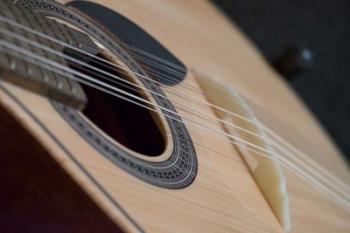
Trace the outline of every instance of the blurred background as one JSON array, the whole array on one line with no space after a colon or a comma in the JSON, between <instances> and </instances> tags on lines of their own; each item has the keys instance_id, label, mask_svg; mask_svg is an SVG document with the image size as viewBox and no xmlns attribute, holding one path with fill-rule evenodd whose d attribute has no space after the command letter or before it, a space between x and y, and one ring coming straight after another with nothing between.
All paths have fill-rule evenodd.
<instances>
[{"instance_id":1,"label":"blurred background","mask_svg":"<svg viewBox=\"0 0 350 233\"><path fill-rule=\"evenodd\" d=\"M343 152L349 164L350 160L350 0L344 0L329 1L311 0L306 1L294 0L212 0L230 19L234 21L256 46L266 58L286 79L294 89L302 98L333 138Z\"/></svg>"}]
</instances>

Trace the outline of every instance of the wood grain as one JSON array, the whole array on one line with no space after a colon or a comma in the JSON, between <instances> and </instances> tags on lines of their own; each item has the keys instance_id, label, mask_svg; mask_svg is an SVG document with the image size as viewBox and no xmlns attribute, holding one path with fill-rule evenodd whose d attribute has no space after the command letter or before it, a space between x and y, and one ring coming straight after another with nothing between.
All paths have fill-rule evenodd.
<instances>
[{"instance_id":1,"label":"wood grain","mask_svg":"<svg viewBox=\"0 0 350 233\"><path fill-rule=\"evenodd\" d=\"M1 166L0 173L2 187L0 205L1 209L0 228L0 232L44 232L48 233L63 232L78 232L82 233L105 232L117 233L122 231L82 190L49 154L21 125L14 121L12 117L5 109L0 106L0 142Z\"/></svg>"},{"instance_id":2,"label":"wood grain","mask_svg":"<svg viewBox=\"0 0 350 233\"><path fill-rule=\"evenodd\" d=\"M52 107L46 99L6 83L1 83L4 88L0 92L0 103L13 117L12 121L17 121L35 137L45 149L89 196L117 223L127 232L139 232L141 228L146 232L284 232L261 194L244 163L232 145L223 143L220 139L198 127L190 127L189 131L196 146L199 166L198 175L195 181L190 187L180 190L166 190L149 185L127 174L103 157L81 138L60 116ZM238 92L258 106L255 111L262 115L270 115L265 123L270 125L284 137L346 183L350 181L349 171L337 150L312 116L291 90L266 64L257 52L235 27L214 8L209 3L197 0L191 1L132 0L128 1L114 0L100 0L98 2L115 10L131 19L152 34L174 53L191 69L195 69L207 75L221 79L236 88ZM290 194L292 221L292 232L350 232L349 214L314 188L286 169L288 189ZM179 93L186 91L185 84L199 89L193 77L190 73L185 81L176 87ZM191 105L186 103L190 110L213 114L211 109L206 106ZM165 91L171 100L180 102L184 100ZM68 149L74 158L68 156L66 152L57 144L57 140ZM205 101L199 90L195 97ZM188 116L187 112L177 109L181 115ZM216 129L221 130L220 123L213 125ZM112 200L117 201L122 209L118 208ZM200 145L209 145L213 150ZM33 120L33 114L40 124ZM126 217L124 211L133 218ZM30 114L23 107L30 109ZM81 167L88 172L88 176Z\"/></svg>"}]
</instances>

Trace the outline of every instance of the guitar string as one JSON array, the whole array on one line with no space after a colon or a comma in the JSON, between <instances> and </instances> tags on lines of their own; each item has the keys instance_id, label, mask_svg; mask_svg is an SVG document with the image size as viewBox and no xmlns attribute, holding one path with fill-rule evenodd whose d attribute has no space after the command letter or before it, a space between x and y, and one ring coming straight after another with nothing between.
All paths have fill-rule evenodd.
<instances>
[{"instance_id":1,"label":"guitar string","mask_svg":"<svg viewBox=\"0 0 350 233\"><path fill-rule=\"evenodd\" d=\"M36 54L30 53L30 51L17 46L15 46L1 39L2 45L8 48L21 53L25 55L30 56L33 58L57 67L60 69L73 74L83 76L90 81L97 83L105 87L108 87L119 93L123 94L129 97L133 98L146 104L150 104L151 105L159 108L169 113L191 121L194 123L213 131L220 135L222 134L246 144L260 150L272 153L272 151L269 151L252 143L244 141L244 140L234 136L228 134L216 129L205 126L203 123L194 121L195 120L188 119L184 116L166 108L158 105L142 98L142 97L137 96L115 87L101 81L93 78L78 71L74 70L56 62L49 60L44 61L43 57L39 56ZM68 58L71 60L81 65L81 62L73 58ZM86 67L94 69L98 69L88 64L87 63ZM57 55L59 52L52 50L53 54ZM106 78L102 76L102 78Z\"/></svg>"},{"instance_id":2,"label":"guitar string","mask_svg":"<svg viewBox=\"0 0 350 233\"><path fill-rule=\"evenodd\" d=\"M280 147L277 141L272 140L273 147L274 146L285 151L289 150L292 151L300 157L300 158L297 158L295 156L291 157L299 160L302 162L308 163L316 167L316 169L321 171L330 179L335 182L339 185L346 189L350 191L350 186L347 185L341 180L328 171L313 160L307 155L299 150L280 136L273 130L260 122L265 132L277 140L287 148ZM153 66L158 68L158 66L163 67L168 71L173 71L173 74L180 77L182 74L175 71L185 72L187 70L175 64L154 55L148 52L127 44L123 42L119 42L128 48L128 52L138 59L137 60ZM260 107L253 102L245 98L240 94L240 95L248 104L254 108L259 108L261 111L270 115L270 114ZM158 71L154 71L151 69L147 69L147 65L144 69L150 70L151 74L161 75L161 77L167 78L166 76ZM232 112L229 112L225 109L219 109L220 110L232 115ZM316 143L311 143L309 139L307 144L313 144L313 146L317 146ZM198 89L191 89L191 91L202 94L196 90ZM274 122L279 121L279 119L273 116ZM210 106L217 109L219 106ZM299 159L301 158L307 161L302 161ZM234 117L242 118L239 115ZM176 84L176 79L174 79L174 84ZM166 66L160 65L158 65L162 63ZM251 120L246 118L242 120ZM292 156L291 152L287 152ZM149 57L149 59L145 58L143 57ZM249 110L251 108L246 108ZM137 55L141 54L142 56ZM169 77L170 79L173 77ZM208 95L208 93L205 94Z\"/></svg>"},{"instance_id":3,"label":"guitar string","mask_svg":"<svg viewBox=\"0 0 350 233\"><path fill-rule=\"evenodd\" d=\"M335 183L337 186L341 186L344 190L350 190L350 186L347 184L341 179L337 177L318 163L311 159L311 156L303 152L282 137L278 135L275 131L263 124L262 125L263 129L269 136L274 138L271 143L273 147L283 151L291 158L298 161L300 163L310 164L315 168L313 169L317 170L321 172L315 172L313 173L319 176L324 176L328 177L328 179ZM309 140L303 138L304 142L317 148L317 145ZM277 119L273 121L276 123L281 122ZM279 144L285 145L283 146L279 146Z\"/></svg>"},{"instance_id":4,"label":"guitar string","mask_svg":"<svg viewBox=\"0 0 350 233\"><path fill-rule=\"evenodd\" d=\"M281 150L288 151L285 149L287 148L292 151L301 158L292 155L292 152L289 151L284 153L288 153L292 158L297 159L301 163L308 163L312 166L314 166L316 171L317 170L321 172L315 174L320 176L320 173L324 173L323 175L327 176L327 177L338 185L347 190L350 191L350 186L346 185L342 180L335 176L326 169L310 158L310 156L299 150L294 146L279 135L273 130L260 122L265 132L271 137L275 138L277 141L273 140L271 141L274 147L276 147ZM137 60L161 69L164 69L177 76L181 77L181 73L174 71L177 70L184 72L187 72L184 68L156 56L147 52L127 44L123 42L119 42L124 45L123 46L127 47L128 51L132 56L137 58ZM173 80L173 84L176 84L176 80L171 77L165 75L160 72L146 66L142 67L151 74L164 78ZM228 112L226 109L222 109L218 106L213 105L207 101L206 104L214 108L224 112L230 115L244 120L250 122L248 118L243 117L232 112ZM258 106L253 102L247 99L240 95L249 105L262 110L262 112L266 113L265 110ZM196 93L201 94L197 89L191 89L192 85L184 86L191 91ZM313 144L313 146L318 146L314 143L311 143L309 139L307 144ZM206 93L206 96L212 96L211 93ZM278 119L274 117L274 122L278 121ZM283 144L286 148L284 148L280 145ZM165 64L166 66L159 64L161 63ZM251 108L245 108L249 111ZM145 57L150 57L150 59L144 58ZM140 57L138 54L144 55ZM224 97L226 100L230 99ZM246 106L240 106L244 108ZM302 161L303 158L306 161ZM233 101L237 104L235 100ZM266 114L270 115L269 113Z\"/></svg>"},{"instance_id":5,"label":"guitar string","mask_svg":"<svg viewBox=\"0 0 350 233\"><path fill-rule=\"evenodd\" d=\"M138 57L144 56L142 57L146 57L150 58L147 60L152 63L153 62L160 62L156 64L158 64L161 63L165 65L164 67L168 69L170 70L168 71L180 71L177 74L180 75L182 73L187 71L188 70L184 68L169 61L152 54L144 50L139 49L122 41L121 40L121 44L122 44L127 47L128 47L129 50L131 50L130 52L136 55L137 54L138 54L142 55ZM170 67L165 67L168 66Z\"/></svg>"},{"instance_id":6,"label":"guitar string","mask_svg":"<svg viewBox=\"0 0 350 233\"><path fill-rule=\"evenodd\" d=\"M36 42L27 40L25 37L19 35L6 30L0 28L0 32L17 39L37 47L44 50L61 57L67 60L69 60L83 66L85 66L96 71L115 79L115 80L108 80L114 83L134 91L140 92L139 88L140 89L147 91L164 99L168 99L168 97L151 90L132 82L113 74L96 67L65 54L52 49L46 46L41 45ZM260 138L264 140L264 137L253 132L216 117L213 117L208 114L201 111L193 112L190 113L200 117L206 116L210 118L202 118L207 119L215 123L218 121L227 125L229 125L239 130L243 131L256 137ZM171 101L178 104L178 108L188 112L186 108L181 106L180 103L175 100ZM117 80L133 86L136 88L130 87L115 81ZM111 68L110 66L105 68ZM149 80L151 79L146 79Z\"/></svg>"},{"instance_id":7,"label":"guitar string","mask_svg":"<svg viewBox=\"0 0 350 233\"><path fill-rule=\"evenodd\" d=\"M323 190L321 186L322 185L319 185L315 187L319 189L329 196L332 196L332 193L328 192L330 191L326 189L327 190ZM347 206L347 203L342 202L344 201L335 200L337 204L338 202L340 205L344 205ZM305 177L304 177L299 174L298 174L296 175L300 176L305 180ZM287 165L287 167L293 171L293 165L292 168L289 168ZM303 171L302 170L301 172L299 168L299 172L300 173L302 174ZM310 179L307 179L306 181L310 182ZM316 185L313 183L315 182L311 183L312 185ZM286 166L284 163L281 163L285 166ZM141 106L145 107L142 105L141 105ZM207 146L206 149L208 149ZM152 110L151 108L150 110ZM282 159L283 161L283 158ZM298 169L297 170L298 172Z\"/></svg>"},{"instance_id":8,"label":"guitar string","mask_svg":"<svg viewBox=\"0 0 350 233\"><path fill-rule=\"evenodd\" d=\"M325 169L319 165L319 164L312 160L304 153L299 150L277 134L277 133L265 125L261 124L265 132L277 140L287 148L292 151L300 157L307 161L303 161L297 157L292 155L292 153L284 148L279 146L273 139L272 144L279 149L284 151L284 153L288 153L293 158L300 161L300 163L305 162L311 164L321 171L333 181L345 189L350 190L350 187L347 187L345 183ZM139 60L143 61L147 64L149 64L153 66L157 66L161 63L171 66L171 63L161 58L155 56L147 52L122 42L120 42L130 50L134 50L129 52ZM173 68L174 71L173 74L179 76L182 75L174 70L184 71L182 72L187 71L180 67L175 64L173 64L172 68L166 67L165 69L171 72ZM254 107L261 108L255 104L248 99L244 98L244 100ZM152 69L148 69L154 74L164 77L164 75L156 71L152 71ZM151 59L144 58L137 54L141 54L145 57L150 57ZM320 176L320 172L315 174ZM164 67L163 64L159 66ZM276 120L278 119L274 118L276 122ZM315 143L312 144L315 146Z\"/></svg>"},{"instance_id":9,"label":"guitar string","mask_svg":"<svg viewBox=\"0 0 350 233\"><path fill-rule=\"evenodd\" d=\"M341 180L328 171L313 160L312 160L304 153L299 150L277 134L277 133L262 123L261 125L263 128L270 136L274 138L280 142L280 145L274 140L271 141L274 146L288 154L294 159L299 161L299 163L308 163L312 166L315 166L316 170L321 172L313 172L320 177L322 173L335 183L350 192L350 186L348 186ZM164 69L180 77L182 74L172 71L172 69L158 64L162 62L163 58L159 58L145 51L136 48L123 42L120 43L127 47L129 53L139 61L146 63L158 68L161 67L160 69ZM169 77L146 66L142 67L151 74L156 75L163 78L168 78L172 79L172 77ZM146 56L154 57L153 60L159 60L159 63L154 62L150 59L146 59L136 54L144 52ZM255 107L261 108L259 106L247 99L243 97L244 100ZM173 65L174 68L182 71L186 71L186 70L178 66L174 64ZM164 59L164 64L171 66L173 64L165 60ZM242 118L247 121L250 120L239 115L233 117ZM292 155L292 153L288 149L296 153L300 158ZM201 94L195 89L189 89L192 91ZM282 144L289 149L282 148L281 144ZM217 109L218 109L218 106L210 106ZM173 84L176 84L176 79L174 79ZM212 105L211 103L207 102L207 105ZM232 111L228 113L232 116ZM129 50L135 50L135 53ZM239 127L234 125L233 127L237 128ZM302 162L302 159L307 160ZM247 130L242 129L243 132ZM244 108L246 106L240 106ZM247 110L251 110L248 107ZM262 136L254 134L256 136ZM192 97L191 95L187 97ZM208 93L205 94L208 96ZM189 87L192 85L188 85Z\"/></svg>"},{"instance_id":10,"label":"guitar string","mask_svg":"<svg viewBox=\"0 0 350 233\"><path fill-rule=\"evenodd\" d=\"M260 124L268 135L276 139L278 141L272 140L273 147L274 146L281 150L287 151L288 149L292 151L300 157L300 159L292 155L292 152L288 151L291 157L297 159L301 163L303 162L308 163L312 166L315 166L316 170L318 170L338 185L347 190L350 191L350 186L345 184L342 180L335 176L326 169L310 158L310 156L299 150L294 146L279 135L273 130L261 122L258 122L262 124ZM128 51L132 56L137 58L137 60L150 65L157 68L164 69L177 76L181 77L182 74L176 71L186 72L186 69L154 55L146 51L141 50L133 46L127 44L123 42L119 42L128 49ZM224 112L234 117L250 122L250 119L243 117L232 112L230 112L218 106L213 105L208 102L206 104L214 108ZM176 84L176 79L167 76L158 71L152 69L145 65L144 69L148 71L152 74L165 78L169 78L173 80L173 84ZM244 98L240 93L240 97L241 97L251 106L255 108L259 108L262 112L266 113L265 110L260 107L253 102L246 98ZM197 89L193 89L189 88L189 90L196 93L201 94ZM311 143L309 139L307 144L313 144L313 146L318 146L314 143ZM208 96L212 96L211 93L204 93ZM195 87L192 85L188 85L185 87ZM274 116L274 121L279 121ZM227 100L231 100L230 99L223 97ZM285 148L280 145L284 144ZM144 55L140 57L138 54ZM249 112L250 108L246 108ZM161 62L165 65L160 65ZM320 176L320 173L315 174ZM143 57L150 57L148 59ZM234 100L235 104L238 102ZM244 108L246 106L240 106ZM302 161L303 158L306 161ZM270 115L269 113L266 114Z\"/></svg>"},{"instance_id":11,"label":"guitar string","mask_svg":"<svg viewBox=\"0 0 350 233\"><path fill-rule=\"evenodd\" d=\"M290 165L290 163L283 158L279 158L282 159L281 163L292 171L297 172L296 175L297 175L304 179L303 180L307 179L306 181L310 182L312 183L311 184L315 186L315 181L312 181L312 177L311 176L311 181L309 177L304 175L299 175L304 173L303 172L303 171L293 165L294 164ZM334 194L335 193L330 192L324 185L320 184L316 181L316 188L320 189L322 191L329 196L333 196L333 198L336 198L336 200L332 199L333 200L339 205L344 207L345 206L343 205L348 206L348 203L345 201L340 199L339 201L336 195L335 197ZM148 109L153 111L155 110L139 103L135 102L132 103L139 105L141 107L143 107L150 108ZM66 73L58 72L62 75L68 76L67 75ZM42 65L44 63L39 63L37 64L43 67L47 67ZM131 100L126 98L122 98L125 99L123 100L129 101ZM94 86L99 89L102 91L105 91L102 89L100 89L101 88ZM118 97L122 97L121 96L110 93ZM13 54L14 56L18 56L18 54ZM27 61L32 62L34 61L29 59L30 60ZM84 83L88 85L92 83ZM52 69L52 71L56 72L58 71L56 71ZM78 81L82 81L80 78ZM204 148L208 149L210 148L206 147ZM230 142L230 144L232 143L234 142ZM9 51L4 51L7 52Z\"/></svg>"},{"instance_id":12,"label":"guitar string","mask_svg":"<svg viewBox=\"0 0 350 233\"><path fill-rule=\"evenodd\" d=\"M59 55L61 55L60 53ZM66 56L65 58L67 58ZM82 65L84 65L83 63ZM22 37L22 39L23 39L23 38ZM69 58L68 57L68 59L69 59Z\"/></svg>"},{"instance_id":13,"label":"guitar string","mask_svg":"<svg viewBox=\"0 0 350 233\"><path fill-rule=\"evenodd\" d=\"M343 182L325 169L309 158L304 154L299 151L297 151L299 156L304 157L305 160L313 166L316 166L316 170L317 169L322 173L324 173L327 177L331 179L344 189L350 189ZM298 150L294 146L289 143L285 143L287 142L272 130L265 126L265 125L261 124L264 128L270 135L271 136L275 138L294 151ZM26 30L31 29L25 27L11 20L4 18L0 16L2 20L6 21L9 23L15 24L16 26L20 26L23 28L22 29ZM271 140L273 145L276 147L285 151L285 148L282 147L277 143L273 140ZM228 113L232 115L236 113L229 112L225 109L220 109ZM250 119L242 117L238 115L234 116L236 117L243 118L243 120L250 120ZM217 108L219 107L213 105L212 107ZM39 36L45 36L47 35L43 34ZM135 50L137 49L135 48L130 48ZM154 55L150 54L152 56L156 58ZM293 155L289 153L287 153L291 156ZM35 31L31 33L35 33L37 31ZM48 39L54 39L52 37ZM102 58L98 57L96 58L100 59ZM176 65L172 66L176 68ZM54 41L57 42L62 42L60 41ZM74 47L74 49L78 49L76 48ZM111 64L115 65L114 63ZM40 31L39 34L41 34ZM311 171L313 171L312 168Z\"/></svg>"},{"instance_id":14,"label":"guitar string","mask_svg":"<svg viewBox=\"0 0 350 233\"><path fill-rule=\"evenodd\" d=\"M26 26L19 24L16 22L12 20L0 16L0 21L3 21L27 31L36 35L44 38L61 45L79 52L83 54L93 58L99 61L104 62L102 63L98 63L104 66L109 65L119 68L123 69L125 67L122 67L112 62L85 51L79 48L61 41L48 35L42 33L38 31L36 31ZM250 121L255 124L252 120L231 112L235 117L240 118L249 122ZM168 89L173 87L171 87L167 86L158 81L151 79L149 80L159 85L166 87ZM205 101L201 103L211 106L211 107L220 109L220 107ZM145 76L134 72L132 73L142 78L149 78ZM202 95L202 93L196 90L191 90L194 92L198 94ZM174 80L170 77L165 77L167 78L174 82ZM180 85L186 88L188 84L184 85ZM187 95L187 97L191 97L193 96ZM220 110L225 111L225 108ZM87 45L87 46L91 48L91 46ZM228 114L230 112L226 110Z\"/></svg>"},{"instance_id":15,"label":"guitar string","mask_svg":"<svg viewBox=\"0 0 350 233\"><path fill-rule=\"evenodd\" d=\"M278 147L278 149L282 150L287 154L293 158L293 156L290 152L286 151L286 149L282 147L281 147L273 141L273 144ZM310 171L320 178L324 178L323 179L325 178L322 176L317 172L312 169L310 169ZM249 133L249 131L248 131L229 122L230 123L225 123L231 125L232 127L239 128L241 130L245 131ZM347 187L342 185L341 183L340 186L345 189L349 189ZM254 132L250 132L252 133L256 136L260 136L260 138L262 138L261 136L254 133ZM217 120L222 121L221 119L217 119ZM158 94L158 95L160 94L156 93L154 94ZM301 162L300 158L299 161L300 162ZM337 182L338 184L339 186L339 182ZM295 160L295 155L294 158Z\"/></svg>"},{"instance_id":16,"label":"guitar string","mask_svg":"<svg viewBox=\"0 0 350 233\"><path fill-rule=\"evenodd\" d=\"M298 151L297 155L302 156L303 156L306 161L303 161L309 163L313 166L315 166L317 170L319 170L339 185L346 189L350 189L349 187L338 178L319 165L315 161L311 160L308 156ZM293 147L292 150L294 151L298 150L294 147L290 143L286 144L286 141L277 134L270 129L266 128L266 126L262 125L269 134L271 136L275 138L280 142L281 142L290 149L291 145ZM157 57L145 51L139 50L137 48L129 46L129 49L138 51L143 54L152 57L153 59L157 59ZM165 60L162 62L175 68L180 69L175 65L171 65L171 63ZM279 147L279 144L272 140L272 144L274 144ZM245 100L249 102L248 98ZM212 106L212 107L217 108L216 106ZM161 57L159 60L162 61ZM250 103L253 104L254 106L254 103Z\"/></svg>"},{"instance_id":17,"label":"guitar string","mask_svg":"<svg viewBox=\"0 0 350 233\"><path fill-rule=\"evenodd\" d=\"M5 44L3 43L3 45L7 47L8 44ZM24 53L25 55L28 55L27 53ZM37 57L33 57L37 59ZM30 55L33 55L33 54L30 54ZM232 143L232 142L229 142L229 143ZM259 152L256 152L256 153L259 153ZM284 159L284 158L281 158L281 159ZM347 205L346 202L345 205ZM20 52L19 50L18 52ZM21 52L23 52L22 50ZM40 58L39 60L41 60ZM52 65L52 63L50 63ZM46 61L44 60L44 61ZM4 41L3 41L4 42ZM10 47L11 48L11 47ZM143 105L142 105L143 106ZM158 107L159 107L159 106ZM176 119L175 119L176 120ZM344 203L343 203L344 204Z\"/></svg>"}]
</instances>

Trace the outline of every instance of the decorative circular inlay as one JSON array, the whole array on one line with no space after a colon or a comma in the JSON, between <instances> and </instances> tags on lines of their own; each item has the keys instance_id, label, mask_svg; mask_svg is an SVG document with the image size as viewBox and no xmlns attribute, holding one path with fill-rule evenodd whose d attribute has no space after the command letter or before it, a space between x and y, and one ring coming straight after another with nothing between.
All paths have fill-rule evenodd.
<instances>
[{"instance_id":1,"label":"decorative circular inlay","mask_svg":"<svg viewBox=\"0 0 350 233\"><path fill-rule=\"evenodd\" d=\"M197 170L197 161L195 149L190 136L185 125L172 104L167 98L162 98L166 95L157 84L148 79L139 79L146 89L153 91L151 94L154 99L156 104L169 111L162 110L163 114L167 115L166 121L169 127L173 140L174 146L170 156L167 160L159 162L148 161L134 156L96 130L86 119L81 113L60 103L52 101L53 105L57 110L78 133L98 151L112 162L129 173L149 183L160 187L174 189L183 188L192 183L196 176ZM62 19L74 25L93 37L126 65L130 70L143 76L149 76L134 59L119 45L115 38L106 33L96 26L90 21L75 11L56 2L40 0L19 0L15 3L32 11L35 15L39 13ZM159 95L153 94L158 93Z\"/></svg>"}]
</instances>

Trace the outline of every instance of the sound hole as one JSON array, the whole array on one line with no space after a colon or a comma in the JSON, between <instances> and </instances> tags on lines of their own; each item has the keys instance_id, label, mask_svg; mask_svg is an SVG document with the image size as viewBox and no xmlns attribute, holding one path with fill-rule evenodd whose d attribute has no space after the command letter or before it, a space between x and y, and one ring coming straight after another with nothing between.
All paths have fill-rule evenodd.
<instances>
[{"instance_id":1,"label":"sound hole","mask_svg":"<svg viewBox=\"0 0 350 233\"><path fill-rule=\"evenodd\" d=\"M164 130L159 117L155 112L97 89L90 86L81 84L88 98L88 103L86 107L83 111L83 114L99 128L115 140L128 148L143 155L152 157L160 155L165 151L166 145L166 140L163 134ZM127 83L108 76L93 69L81 66L73 62L67 61L70 67L76 70L101 81L113 87L124 91L134 96L148 100L145 96L141 89ZM136 83L123 70L107 64L95 59L89 59L88 63L93 66L123 79ZM111 90L111 91L128 99L138 103L143 106L153 109L152 105L148 105L141 101ZM78 59L84 59L83 55L67 50L66 53ZM100 53L98 56L105 59Z\"/></svg>"}]
</instances>

